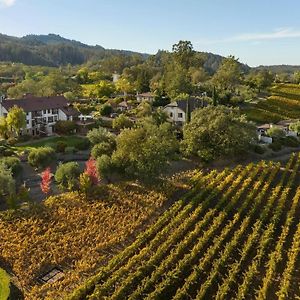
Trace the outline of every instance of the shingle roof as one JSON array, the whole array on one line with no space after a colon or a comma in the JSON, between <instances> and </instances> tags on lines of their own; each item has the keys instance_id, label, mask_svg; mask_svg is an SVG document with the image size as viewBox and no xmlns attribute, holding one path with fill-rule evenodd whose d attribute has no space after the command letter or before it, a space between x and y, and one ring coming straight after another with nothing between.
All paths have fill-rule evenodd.
<instances>
[{"instance_id":1,"label":"shingle roof","mask_svg":"<svg viewBox=\"0 0 300 300\"><path fill-rule=\"evenodd\" d=\"M147 93L143 93L137 94L138 98L139 96L142 97L154 97L154 95L150 92L145 92Z\"/></svg>"},{"instance_id":2,"label":"shingle roof","mask_svg":"<svg viewBox=\"0 0 300 300\"><path fill-rule=\"evenodd\" d=\"M63 96L40 97L39 97L27 96L26 98L18 99L6 99L2 101L2 105L7 111L14 106L22 107L25 112L38 111L48 109L54 109L63 108L68 106L68 102L66 98Z\"/></svg>"},{"instance_id":3,"label":"shingle roof","mask_svg":"<svg viewBox=\"0 0 300 300\"><path fill-rule=\"evenodd\" d=\"M166 106L177 107L183 111L186 112L187 106L187 102L188 100L189 108L190 112L191 112L198 108L202 108L207 106L208 105L207 102L201 99L195 98L191 98L187 99L177 100L173 102L172 102Z\"/></svg>"}]
</instances>

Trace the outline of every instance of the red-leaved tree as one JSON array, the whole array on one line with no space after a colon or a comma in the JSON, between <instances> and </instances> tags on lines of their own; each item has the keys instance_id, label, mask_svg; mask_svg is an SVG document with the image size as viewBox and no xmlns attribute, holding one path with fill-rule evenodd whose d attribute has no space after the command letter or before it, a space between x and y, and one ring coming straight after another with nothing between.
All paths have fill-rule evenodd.
<instances>
[{"instance_id":1,"label":"red-leaved tree","mask_svg":"<svg viewBox=\"0 0 300 300\"><path fill-rule=\"evenodd\" d=\"M50 168L48 166L48 168L44 170L41 174L42 181L40 185L42 192L47 195L51 190L51 186L52 176Z\"/></svg>"},{"instance_id":2,"label":"red-leaved tree","mask_svg":"<svg viewBox=\"0 0 300 300\"><path fill-rule=\"evenodd\" d=\"M86 163L86 167L84 173L86 173L90 178L91 182L95 185L97 185L99 181L99 178L96 166L96 160L92 158L90 158Z\"/></svg>"}]
</instances>

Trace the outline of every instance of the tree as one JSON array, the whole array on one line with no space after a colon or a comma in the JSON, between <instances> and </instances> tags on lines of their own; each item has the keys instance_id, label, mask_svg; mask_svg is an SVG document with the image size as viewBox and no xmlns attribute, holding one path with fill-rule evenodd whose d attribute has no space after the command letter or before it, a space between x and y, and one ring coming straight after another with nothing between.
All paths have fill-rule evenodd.
<instances>
[{"instance_id":1,"label":"tree","mask_svg":"<svg viewBox=\"0 0 300 300\"><path fill-rule=\"evenodd\" d=\"M90 177L87 173L83 172L85 173L80 174L79 181L79 187L80 191L84 194L85 198L87 198L90 192L93 185L92 181Z\"/></svg>"},{"instance_id":2,"label":"tree","mask_svg":"<svg viewBox=\"0 0 300 300\"><path fill-rule=\"evenodd\" d=\"M95 93L98 99L99 98L106 97L110 97L115 91L115 87L113 83L112 83L108 81L102 80L100 82L95 85Z\"/></svg>"},{"instance_id":3,"label":"tree","mask_svg":"<svg viewBox=\"0 0 300 300\"><path fill-rule=\"evenodd\" d=\"M8 133L9 133L7 122L6 123L6 118L4 117L0 117L0 136L5 139L8 137Z\"/></svg>"},{"instance_id":4,"label":"tree","mask_svg":"<svg viewBox=\"0 0 300 300\"><path fill-rule=\"evenodd\" d=\"M106 155L103 155L97 159L96 164L97 170L100 177L110 181L110 175L113 173L114 169L114 165L110 156Z\"/></svg>"},{"instance_id":5,"label":"tree","mask_svg":"<svg viewBox=\"0 0 300 300\"><path fill-rule=\"evenodd\" d=\"M159 126L146 122L145 122L138 127L130 129L124 129L116 139L117 144L116 151L112 154L113 163L127 174L133 176L141 178L150 178L160 173L177 149L177 141L172 131L170 124L166 123Z\"/></svg>"},{"instance_id":6,"label":"tree","mask_svg":"<svg viewBox=\"0 0 300 300\"><path fill-rule=\"evenodd\" d=\"M96 159L104 154L111 155L113 152L115 148L115 144L114 143L106 142L108 141L104 141L98 144L94 145L91 151L91 156L95 159Z\"/></svg>"},{"instance_id":7,"label":"tree","mask_svg":"<svg viewBox=\"0 0 300 300\"><path fill-rule=\"evenodd\" d=\"M45 168L49 166L56 158L54 149L50 147L41 147L31 150L28 156L28 161L30 165L36 168Z\"/></svg>"},{"instance_id":8,"label":"tree","mask_svg":"<svg viewBox=\"0 0 300 300\"><path fill-rule=\"evenodd\" d=\"M274 126L272 127L267 130L267 134L271 137L276 138L280 138L285 137L286 134L285 133L281 128Z\"/></svg>"},{"instance_id":9,"label":"tree","mask_svg":"<svg viewBox=\"0 0 300 300\"><path fill-rule=\"evenodd\" d=\"M49 194L51 190L51 186L52 176L50 168L48 166L41 174L41 178L42 180L40 186L43 193L47 195L48 194Z\"/></svg>"},{"instance_id":10,"label":"tree","mask_svg":"<svg viewBox=\"0 0 300 300\"><path fill-rule=\"evenodd\" d=\"M184 138L181 145L182 152L187 155L194 155L199 157L205 161L209 161L222 156L238 154L239 153L246 150L251 142L256 138L255 127L247 122L244 116L242 116L237 108L230 108L223 106L210 106L205 108L195 110L192 114L192 118L190 122L183 127L183 136Z\"/></svg>"},{"instance_id":11,"label":"tree","mask_svg":"<svg viewBox=\"0 0 300 300\"><path fill-rule=\"evenodd\" d=\"M296 131L294 132L300 133L300 121L297 121L297 122L290 124L289 129L292 131Z\"/></svg>"},{"instance_id":12,"label":"tree","mask_svg":"<svg viewBox=\"0 0 300 300\"><path fill-rule=\"evenodd\" d=\"M77 127L76 123L74 121L68 120L60 120L56 122L55 127L55 132L59 134L68 135L74 133Z\"/></svg>"},{"instance_id":13,"label":"tree","mask_svg":"<svg viewBox=\"0 0 300 300\"><path fill-rule=\"evenodd\" d=\"M26 124L26 115L23 109L17 106L13 106L9 111L6 118L7 125L12 132L17 136L19 135L21 129L25 128Z\"/></svg>"},{"instance_id":14,"label":"tree","mask_svg":"<svg viewBox=\"0 0 300 300\"><path fill-rule=\"evenodd\" d=\"M15 181L10 171L3 168L1 168L0 171L0 197L2 198L11 197L15 197L15 191L16 193L15 186Z\"/></svg>"},{"instance_id":15,"label":"tree","mask_svg":"<svg viewBox=\"0 0 300 300\"><path fill-rule=\"evenodd\" d=\"M90 158L86 163L86 167L84 173L88 175L92 183L92 184L97 185L99 181L99 177L98 172L96 166L96 160L92 158Z\"/></svg>"},{"instance_id":16,"label":"tree","mask_svg":"<svg viewBox=\"0 0 300 300\"><path fill-rule=\"evenodd\" d=\"M67 162L69 163L60 164L57 169L55 174L55 178L56 182L60 185L61 188L65 188L71 191L78 187L78 180L81 172L78 163L74 162Z\"/></svg>"},{"instance_id":17,"label":"tree","mask_svg":"<svg viewBox=\"0 0 300 300\"><path fill-rule=\"evenodd\" d=\"M126 94L130 93L134 92L135 89L132 83L127 79L123 77L121 77L116 83L116 89L119 91L124 93L124 95L128 95Z\"/></svg>"},{"instance_id":18,"label":"tree","mask_svg":"<svg viewBox=\"0 0 300 300\"><path fill-rule=\"evenodd\" d=\"M99 144L103 142L107 142L111 144L115 144L115 135L114 135L107 130L106 128L100 127L99 128L95 128L91 130L87 133L87 137L91 144L94 145Z\"/></svg>"},{"instance_id":19,"label":"tree","mask_svg":"<svg viewBox=\"0 0 300 300\"><path fill-rule=\"evenodd\" d=\"M118 117L113 120L112 127L117 130L120 130L126 128L131 128L133 125L133 123L130 118L123 114L120 114Z\"/></svg>"},{"instance_id":20,"label":"tree","mask_svg":"<svg viewBox=\"0 0 300 300\"><path fill-rule=\"evenodd\" d=\"M175 57L175 61L182 67L186 69L188 69L191 65L192 60L195 52L194 52L192 43L189 41L182 41L182 40L175 44L173 45L172 49Z\"/></svg>"},{"instance_id":21,"label":"tree","mask_svg":"<svg viewBox=\"0 0 300 300\"><path fill-rule=\"evenodd\" d=\"M193 90L193 88L190 76L189 71L185 69L180 65L176 64L177 65L171 65L167 70L164 78L165 84L165 89L168 96L172 99L183 93L186 94L191 94Z\"/></svg>"},{"instance_id":22,"label":"tree","mask_svg":"<svg viewBox=\"0 0 300 300\"><path fill-rule=\"evenodd\" d=\"M228 57L223 59L223 60L219 68L212 78L213 84L222 89L233 91L240 82L241 80L241 71L240 66L237 59L236 60L234 56L230 56Z\"/></svg>"}]
</instances>

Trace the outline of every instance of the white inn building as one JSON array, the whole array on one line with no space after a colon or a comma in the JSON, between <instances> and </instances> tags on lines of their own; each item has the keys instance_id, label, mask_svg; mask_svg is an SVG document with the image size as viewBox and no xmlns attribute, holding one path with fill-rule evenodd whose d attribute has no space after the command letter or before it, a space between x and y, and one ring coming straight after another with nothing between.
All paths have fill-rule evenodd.
<instances>
[{"instance_id":1,"label":"white inn building","mask_svg":"<svg viewBox=\"0 0 300 300\"><path fill-rule=\"evenodd\" d=\"M23 109L26 114L26 128L21 132L24 134L36 135L43 134L49 135L53 134L54 130L54 126L58 120L75 120L79 114L73 107L71 107L67 100L64 96L40 97L35 97L27 93L22 99L0 99L0 116L6 117L9 111L12 107L17 106Z\"/></svg>"}]
</instances>

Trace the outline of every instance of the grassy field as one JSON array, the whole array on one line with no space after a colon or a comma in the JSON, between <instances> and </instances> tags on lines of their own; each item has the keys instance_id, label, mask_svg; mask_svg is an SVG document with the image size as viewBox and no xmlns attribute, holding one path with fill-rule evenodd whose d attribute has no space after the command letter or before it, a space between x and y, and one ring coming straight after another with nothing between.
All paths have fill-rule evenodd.
<instances>
[{"instance_id":1,"label":"grassy field","mask_svg":"<svg viewBox=\"0 0 300 300\"><path fill-rule=\"evenodd\" d=\"M279 164L262 162L219 172L213 171L207 175L195 177L195 186L182 200L177 202L160 217L148 230L144 232L128 247L99 270L97 275L93 277L84 285L70 296L71 300L84 299L94 300L99 299L178 299L298 299L300 295L299 277L300 273L300 217L298 213L300 196L299 180L300 160L298 155L293 155L283 168Z\"/></svg>"},{"instance_id":2,"label":"grassy field","mask_svg":"<svg viewBox=\"0 0 300 300\"><path fill-rule=\"evenodd\" d=\"M271 90L271 94L266 100L261 100L257 103L252 105L243 111L248 116L248 119L254 121L258 123L275 123L280 120L287 119L300 119L300 85L294 84L280 84L272 86Z\"/></svg>"},{"instance_id":3,"label":"grassy field","mask_svg":"<svg viewBox=\"0 0 300 300\"><path fill-rule=\"evenodd\" d=\"M48 137L35 140L17 145L13 147L13 149L19 151L30 150L35 148L47 146L47 144L54 144L58 142L65 142L67 145L67 147L76 147L76 145L84 140L85 138L77 136L71 136L59 137L55 136L53 137Z\"/></svg>"},{"instance_id":4,"label":"grassy field","mask_svg":"<svg viewBox=\"0 0 300 300\"><path fill-rule=\"evenodd\" d=\"M9 276L4 270L0 268L0 300L7 300L10 294L10 278Z\"/></svg>"}]
</instances>

